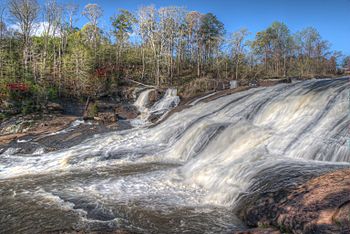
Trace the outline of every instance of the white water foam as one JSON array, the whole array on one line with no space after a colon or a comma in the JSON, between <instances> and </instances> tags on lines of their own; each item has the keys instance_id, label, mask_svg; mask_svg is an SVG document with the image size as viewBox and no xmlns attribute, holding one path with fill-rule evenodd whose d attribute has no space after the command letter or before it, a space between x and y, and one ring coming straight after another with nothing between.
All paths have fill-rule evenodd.
<instances>
[{"instance_id":1,"label":"white water foam","mask_svg":"<svg viewBox=\"0 0 350 234\"><path fill-rule=\"evenodd\" d=\"M154 89L149 89L141 92L134 104L138 109L141 114L135 119L131 120L131 124L135 127L141 127L152 124L148 120L151 115L156 115L160 116L158 120L159 121L172 109L178 105L181 99L177 95L177 90L175 89L169 88L161 99L155 103L152 107L148 108L149 100L149 96L150 92L154 91Z\"/></svg>"},{"instance_id":2,"label":"white water foam","mask_svg":"<svg viewBox=\"0 0 350 234\"><path fill-rule=\"evenodd\" d=\"M0 179L12 178L29 174L69 173L75 170L88 171L110 168L120 165L135 165L147 163L174 163L183 165L174 170L169 170L159 174L151 172L140 177L124 177L122 181L103 182L100 187L93 183L91 189L101 196L109 196L108 187L112 192L124 191L123 196L135 194L147 197L158 192L160 196L168 197L177 192L170 187L182 187L181 191L188 192L189 196L183 196L190 201L198 199L195 203L222 205L226 206L233 205L239 193L244 192L250 184L252 179L258 172L283 162L291 165L295 162L302 162L306 165L316 164L313 160L350 163L350 154L347 141L349 137L348 128L350 121L347 111L349 83L345 78L336 80L320 80L278 85L273 87L252 89L223 97L207 103L201 103L172 115L165 121L151 128L141 128L118 132L110 133L95 137L69 149L44 154L40 157L2 154L0 158ZM196 195L191 188L195 188L202 195ZM157 104L157 109L164 104ZM181 203L181 198L176 199Z\"/></svg>"}]
</instances>

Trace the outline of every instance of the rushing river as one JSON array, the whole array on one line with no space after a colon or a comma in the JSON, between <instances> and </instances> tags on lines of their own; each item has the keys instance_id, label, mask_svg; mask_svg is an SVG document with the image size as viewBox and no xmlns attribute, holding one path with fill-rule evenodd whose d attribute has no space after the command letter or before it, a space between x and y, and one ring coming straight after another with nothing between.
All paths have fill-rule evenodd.
<instances>
[{"instance_id":1,"label":"rushing river","mask_svg":"<svg viewBox=\"0 0 350 234\"><path fill-rule=\"evenodd\" d=\"M49 153L38 153L30 155L14 154L8 151L0 155L0 233L40 233L60 230L111 231L120 229L133 232L146 233L226 233L244 226L233 212L239 195L246 192L254 184L260 184L256 189L263 189L265 179L279 187L292 182L295 174L315 174L337 167L350 167L349 141L349 80L344 78L333 80L316 80L252 89L216 99L207 103L200 100L191 107L174 114L160 124L99 135L71 148ZM257 177L262 171L265 177Z\"/></svg>"}]
</instances>

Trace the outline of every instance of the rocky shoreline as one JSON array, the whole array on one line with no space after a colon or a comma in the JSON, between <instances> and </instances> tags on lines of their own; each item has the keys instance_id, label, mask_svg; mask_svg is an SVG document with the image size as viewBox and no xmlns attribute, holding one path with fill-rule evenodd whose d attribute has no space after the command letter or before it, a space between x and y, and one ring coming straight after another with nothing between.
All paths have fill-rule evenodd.
<instances>
[{"instance_id":1,"label":"rocky shoreline","mask_svg":"<svg viewBox=\"0 0 350 234\"><path fill-rule=\"evenodd\" d=\"M78 144L94 135L117 130L123 130L132 127L125 121L119 121L106 123L94 120L88 121L84 121L82 117L59 114L37 115L35 114L23 116L18 116L11 118L0 125L1 132L0 137L0 154L10 149L16 151L15 153L31 154L38 150L45 152L53 151L71 147Z\"/></svg>"}]
</instances>

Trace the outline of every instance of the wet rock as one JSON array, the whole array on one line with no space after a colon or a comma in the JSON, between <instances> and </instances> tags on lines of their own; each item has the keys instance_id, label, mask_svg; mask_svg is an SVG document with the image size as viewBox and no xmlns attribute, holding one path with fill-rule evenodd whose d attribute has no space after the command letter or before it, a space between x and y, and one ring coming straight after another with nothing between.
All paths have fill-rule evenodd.
<instances>
[{"instance_id":1,"label":"wet rock","mask_svg":"<svg viewBox=\"0 0 350 234\"><path fill-rule=\"evenodd\" d=\"M46 105L47 110L50 112L61 112L63 111L63 107L58 103L50 102Z\"/></svg>"},{"instance_id":2,"label":"wet rock","mask_svg":"<svg viewBox=\"0 0 350 234\"><path fill-rule=\"evenodd\" d=\"M152 90L149 94L148 106L150 107L152 106L164 96L164 90L158 89L156 90Z\"/></svg>"},{"instance_id":3,"label":"wet rock","mask_svg":"<svg viewBox=\"0 0 350 234\"><path fill-rule=\"evenodd\" d=\"M121 99L121 101L131 102L135 100L135 89L137 89L136 87L132 87L124 86L119 88L118 95Z\"/></svg>"},{"instance_id":4,"label":"wet rock","mask_svg":"<svg viewBox=\"0 0 350 234\"><path fill-rule=\"evenodd\" d=\"M18 118L19 119L13 118L8 121L4 122L1 126L0 134L2 135L11 134L23 133L28 132L31 128L33 124L33 120L26 120L20 117Z\"/></svg>"},{"instance_id":5,"label":"wet rock","mask_svg":"<svg viewBox=\"0 0 350 234\"><path fill-rule=\"evenodd\" d=\"M15 116L4 122L0 124L0 144L6 144L21 137L25 135L32 134L43 134L51 132L55 132L67 127L68 127L71 122L78 118L73 116L55 115L36 115L32 114L25 116Z\"/></svg>"},{"instance_id":6,"label":"wet rock","mask_svg":"<svg viewBox=\"0 0 350 234\"><path fill-rule=\"evenodd\" d=\"M98 121L102 121L104 123L113 123L117 121L117 118L115 113L113 112L99 112L95 118L94 119Z\"/></svg>"},{"instance_id":7,"label":"wet rock","mask_svg":"<svg viewBox=\"0 0 350 234\"><path fill-rule=\"evenodd\" d=\"M151 123L156 123L162 116L162 114L152 113L151 113L148 119L148 121L153 122Z\"/></svg>"},{"instance_id":8,"label":"wet rock","mask_svg":"<svg viewBox=\"0 0 350 234\"><path fill-rule=\"evenodd\" d=\"M62 114L68 115L81 116L84 114L84 113L86 102L81 102L83 101L72 99L62 98L59 100L59 104L62 106L63 110Z\"/></svg>"},{"instance_id":9,"label":"wet rock","mask_svg":"<svg viewBox=\"0 0 350 234\"><path fill-rule=\"evenodd\" d=\"M137 117L139 113L139 112L135 106L128 104L119 104L115 109L115 113L117 117L117 118L122 119L133 119Z\"/></svg>"},{"instance_id":10,"label":"wet rock","mask_svg":"<svg viewBox=\"0 0 350 234\"><path fill-rule=\"evenodd\" d=\"M331 172L325 174L309 180L303 184L295 187L277 189L268 193L262 193L251 203L245 205L244 209L240 210L239 215L249 226L258 226L262 223L276 227L283 232L302 233L350 233L350 169L344 169Z\"/></svg>"},{"instance_id":11,"label":"wet rock","mask_svg":"<svg viewBox=\"0 0 350 234\"><path fill-rule=\"evenodd\" d=\"M281 234L281 233L278 229L269 227L265 228L258 228L250 229L242 231L237 231L233 233L235 234Z\"/></svg>"},{"instance_id":12,"label":"wet rock","mask_svg":"<svg viewBox=\"0 0 350 234\"><path fill-rule=\"evenodd\" d=\"M102 112L109 112L114 110L118 105L118 103L116 102L110 102L104 101L98 100L100 101L96 101L96 105L99 111Z\"/></svg>"}]
</instances>

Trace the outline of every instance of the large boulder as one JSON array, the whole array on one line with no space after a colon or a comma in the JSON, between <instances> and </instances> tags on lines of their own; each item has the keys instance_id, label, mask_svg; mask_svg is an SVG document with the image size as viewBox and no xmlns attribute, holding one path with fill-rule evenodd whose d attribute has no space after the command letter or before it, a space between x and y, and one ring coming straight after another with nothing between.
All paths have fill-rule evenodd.
<instances>
[{"instance_id":1,"label":"large boulder","mask_svg":"<svg viewBox=\"0 0 350 234\"><path fill-rule=\"evenodd\" d=\"M122 119L132 119L136 118L139 114L139 113L138 109L134 106L129 104L119 104L115 109L115 113L117 117L117 118Z\"/></svg>"},{"instance_id":2,"label":"large boulder","mask_svg":"<svg viewBox=\"0 0 350 234\"><path fill-rule=\"evenodd\" d=\"M117 117L115 113L113 112L99 112L95 118L93 119L100 121L104 123L113 123L117 121Z\"/></svg>"},{"instance_id":3,"label":"large boulder","mask_svg":"<svg viewBox=\"0 0 350 234\"><path fill-rule=\"evenodd\" d=\"M46 109L50 112L63 112L63 108L59 103L49 102L48 102L46 106Z\"/></svg>"},{"instance_id":4,"label":"large boulder","mask_svg":"<svg viewBox=\"0 0 350 234\"><path fill-rule=\"evenodd\" d=\"M266 226L271 226L276 227L284 233L350 233L350 169L340 169L311 179L295 187L290 187L284 188L283 186L270 191L261 193L250 202L241 204L238 213L241 219L249 226L257 227Z\"/></svg>"}]
</instances>

